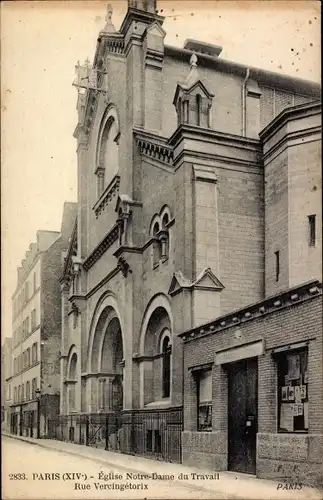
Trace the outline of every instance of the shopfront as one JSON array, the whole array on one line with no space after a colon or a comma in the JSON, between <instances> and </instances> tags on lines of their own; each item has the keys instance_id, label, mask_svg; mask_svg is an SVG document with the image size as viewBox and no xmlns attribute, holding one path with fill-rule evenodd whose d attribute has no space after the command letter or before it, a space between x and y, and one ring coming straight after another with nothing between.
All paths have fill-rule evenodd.
<instances>
[{"instance_id":1,"label":"shopfront","mask_svg":"<svg viewBox=\"0 0 323 500\"><path fill-rule=\"evenodd\" d=\"M184 387L184 403L183 462L189 465L197 465L214 470L228 470L256 475L263 478L274 479L294 478L298 482L317 486L321 484L321 474L323 450L322 353L322 298L320 285L311 283L271 298L183 334L185 374ZM211 382L206 390L202 382L206 377Z\"/></svg>"}]
</instances>

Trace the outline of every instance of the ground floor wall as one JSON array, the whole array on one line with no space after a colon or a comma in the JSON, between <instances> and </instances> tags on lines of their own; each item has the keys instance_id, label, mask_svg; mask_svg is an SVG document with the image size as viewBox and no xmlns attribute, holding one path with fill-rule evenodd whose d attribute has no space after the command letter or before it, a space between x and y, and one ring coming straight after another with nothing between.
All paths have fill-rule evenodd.
<instances>
[{"instance_id":1,"label":"ground floor wall","mask_svg":"<svg viewBox=\"0 0 323 500\"><path fill-rule=\"evenodd\" d=\"M39 400L31 401L19 405L11 406L8 410L8 431L13 434L26 437L43 438L49 438L51 430L50 426L53 419L57 418L59 414L59 395L51 395L43 394Z\"/></svg>"},{"instance_id":2,"label":"ground floor wall","mask_svg":"<svg viewBox=\"0 0 323 500\"><path fill-rule=\"evenodd\" d=\"M184 335L184 429L182 439L182 455L184 464L220 471L228 470L253 473L258 477L322 487L323 447L323 403L322 399L323 383L322 354L322 304L321 287L312 283L227 316ZM209 372L210 383L209 390L201 382L201 375ZM243 367L252 364L254 368L247 370Z\"/></svg>"}]
</instances>

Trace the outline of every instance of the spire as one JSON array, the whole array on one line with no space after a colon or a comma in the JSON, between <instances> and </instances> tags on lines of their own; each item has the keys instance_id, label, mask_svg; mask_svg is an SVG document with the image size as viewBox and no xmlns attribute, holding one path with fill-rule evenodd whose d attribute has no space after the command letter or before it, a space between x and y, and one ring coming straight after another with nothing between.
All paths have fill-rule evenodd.
<instances>
[{"instance_id":1,"label":"spire","mask_svg":"<svg viewBox=\"0 0 323 500\"><path fill-rule=\"evenodd\" d=\"M107 5L107 10L105 18L106 22L106 24L103 30L104 33L116 33L116 29L112 22L112 18L113 10L111 3Z\"/></svg>"},{"instance_id":2,"label":"spire","mask_svg":"<svg viewBox=\"0 0 323 500\"><path fill-rule=\"evenodd\" d=\"M184 83L185 87L188 88L190 87L200 79L197 65L198 59L195 53L193 53L190 59L190 71L188 76L185 82Z\"/></svg>"}]
</instances>

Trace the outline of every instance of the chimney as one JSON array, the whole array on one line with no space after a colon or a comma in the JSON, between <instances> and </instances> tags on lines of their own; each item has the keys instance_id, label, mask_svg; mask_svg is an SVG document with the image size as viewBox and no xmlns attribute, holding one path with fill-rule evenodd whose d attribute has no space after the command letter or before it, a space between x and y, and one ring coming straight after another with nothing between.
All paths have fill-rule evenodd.
<instances>
[{"instance_id":1,"label":"chimney","mask_svg":"<svg viewBox=\"0 0 323 500\"><path fill-rule=\"evenodd\" d=\"M222 47L220 46L210 44L199 41L192 39L187 39L184 43L184 49L189 50L196 53L203 54L216 58L219 56L222 51Z\"/></svg>"},{"instance_id":2,"label":"chimney","mask_svg":"<svg viewBox=\"0 0 323 500\"><path fill-rule=\"evenodd\" d=\"M156 13L157 5L157 0L128 0L128 8L133 8L135 9L144 11L155 14Z\"/></svg>"}]
</instances>

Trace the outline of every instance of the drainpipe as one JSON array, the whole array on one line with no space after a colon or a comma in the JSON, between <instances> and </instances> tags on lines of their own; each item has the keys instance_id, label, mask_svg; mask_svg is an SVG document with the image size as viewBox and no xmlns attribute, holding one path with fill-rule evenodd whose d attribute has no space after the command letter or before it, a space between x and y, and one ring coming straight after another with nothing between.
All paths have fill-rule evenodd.
<instances>
[{"instance_id":1,"label":"drainpipe","mask_svg":"<svg viewBox=\"0 0 323 500\"><path fill-rule=\"evenodd\" d=\"M242 136L246 136L246 85L250 75L250 70L251 69L247 68L245 77L243 81L242 88Z\"/></svg>"}]
</instances>

